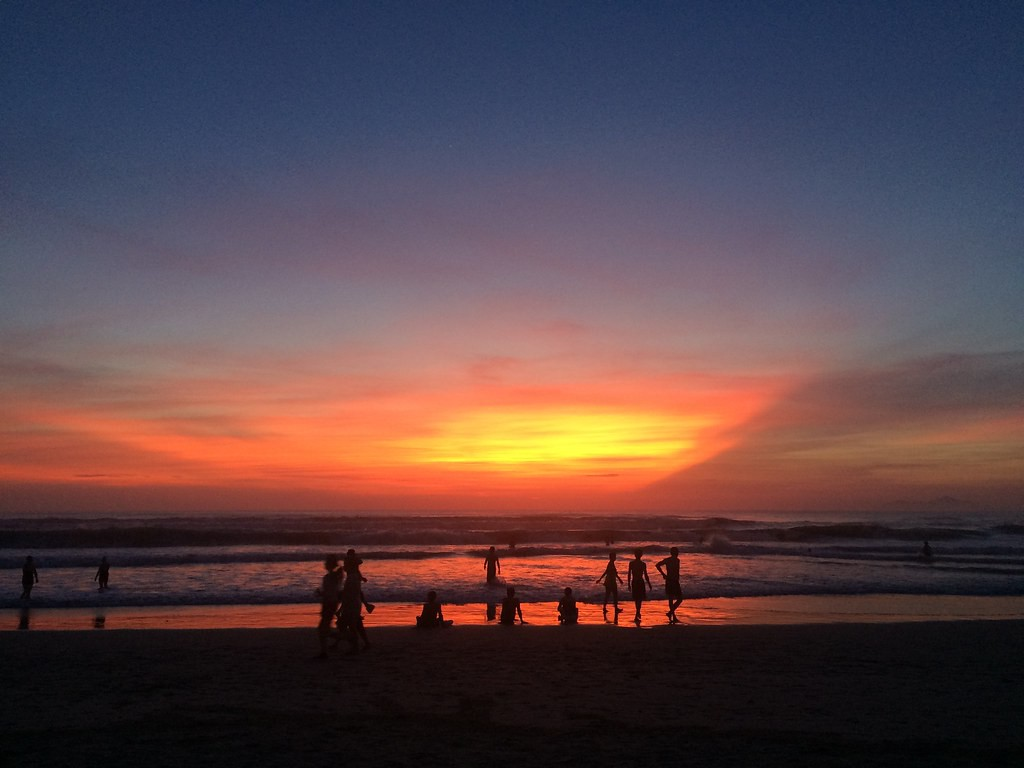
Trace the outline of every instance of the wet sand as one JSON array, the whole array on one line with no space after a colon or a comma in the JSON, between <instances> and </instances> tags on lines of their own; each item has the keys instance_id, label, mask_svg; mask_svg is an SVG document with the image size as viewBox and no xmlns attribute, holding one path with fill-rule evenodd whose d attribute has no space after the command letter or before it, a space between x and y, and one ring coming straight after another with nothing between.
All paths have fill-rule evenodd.
<instances>
[{"instance_id":1,"label":"wet sand","mask_svg":"<svg viewBox=\"0 0 1024 768\"><path fill-rule=\"evenodd\" d=\"M394 765L586 765L933 766L1024 765L1024 621L965 622L778 626L688 626L629 631L603 626L549 627L472 626L430 631L401 627L370 628L373 646L365 653L317 661L314 629L0 632L2 764L19 765Z\"/></svg>"}]
</instances>

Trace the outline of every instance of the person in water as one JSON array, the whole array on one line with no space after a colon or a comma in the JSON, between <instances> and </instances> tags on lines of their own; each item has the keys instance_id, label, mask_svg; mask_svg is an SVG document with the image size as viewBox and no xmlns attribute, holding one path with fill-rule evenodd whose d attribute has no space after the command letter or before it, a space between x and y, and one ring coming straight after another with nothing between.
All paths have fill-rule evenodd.
<instances>
[{"instance_id":1,"label":"person in water","mask_svg":"<svg viewBox=\"0 0 1024 768\"><path fill-rule=\"evenodd\" d=\"M497 581L497 577L501 572L500 561L498 557L494 546L490 546L484 562L484 568L486 572L486 580L488 584L492 584Z\"/></svg>"},{"instance_id":2,"label":"person in water","mask_svg":"<svg viewBox=\"0 0 1024 768\"><path fill-rule=\"evenodd\" d=\"M605 590L603 605L603 612L606 616L609 598L611 598L616 616L622 610L618 605L618 585L623 582L617 571L616 564L616 552L610 552L607 565L602 575L595 580L595 583L603 583Z\"/></svg>"},{"instance_id":3,"label":"person in water","mask_svg":"<svg viewBox=\"0 0 1024 768\"><path fill-rule=\"evenodd\" d=\"M327 658L328 639L332 622L339 606L340 596L339 582L338 559L335 555L330 555L325 558L324 567L326 572L322 580L321 587L316 591L321 601L320 621L318 625L318 631L320 647L320 658Z\"/></svg>"},{"instance_id":4,"label":"person in water","mask_svg":"<svg viewBox=\"0 0 1024 768\"><path fill-rule=\"evenodd\" d=\"M634 559L630 562L627 575L627 588L631 591L635 607L634 623L638 625L641 623L641 612L642 604L647 596L647 589L652 587L648 574L646 563L642 559L643 549L636 549Z\"/></svg>"},{"instance_id":5,"label":"person in water","mask_svg":"<svg viewBox=\"0 0 1024 768\"><path fill-rule=\"evenodd\" d=\"M558 619L560 624L578 624L579 612L571 587L566 587L562 597L559 601L558 606Z\"/></svg>"},{"instance_id":6,"label":"person in water","mask_svg":"<svg viewBox=\"0 0 1024 768\"><path fill-rule=\"evenodd\" d=\"M426 600L422 607L421 614L416 619L416 627L423 628L448 627L454 623L450 620L445 620L443 616L442 605L438 598L436 591L432 590L428 592Z\"/></svg>"},{"instance_id":7,"label":"person in water","mask_svg":"<svg viewBox=\"0 0 1024 768\"><path fill-rule=\"evenodd\" d=\"M517 615L521 624L525 624L521 608L521 603L519 599L515 597L515 589L510 586L507 589L507 595L502 601L499 623L505 625L514 625Z\"/></svg>"},{"instance_id":8,"label":"person in water","mask_svg":"<svg viewBox=\"0 0 1024 768\"><path fill-rule=\"evenodd\" d=\"M27 556L22 571L22 584L23 590L19 599L26 600L30 599L32 589L39 580L38 573L32 556Z\"/></svg>"},{"instance_id":9,"label":"person in water","mask_svg":"<svg viewBox=\"0 0 1024 768\"><path fill-rule=\"evenodd\" d=\"M680 579L680 562L678 556L678 548L673 546L670 550L670 556L656 563L656 568L665 580L665 592L668 603L668 610L667 615L670 624L679 623L675 612L683 600Z\"/></svg>"},{"instance_id":10,"label":"person in water","mask_svg":"<svg viewBox=\"0 0 1024 768\"><path fill-rule=\"evenodd\" d=\"M109 574L110 566L106 556L103 556L100 563L93 581L98 581L99 585L99 591L105 591L108 587Z\"/></svg>"}]
</instances>

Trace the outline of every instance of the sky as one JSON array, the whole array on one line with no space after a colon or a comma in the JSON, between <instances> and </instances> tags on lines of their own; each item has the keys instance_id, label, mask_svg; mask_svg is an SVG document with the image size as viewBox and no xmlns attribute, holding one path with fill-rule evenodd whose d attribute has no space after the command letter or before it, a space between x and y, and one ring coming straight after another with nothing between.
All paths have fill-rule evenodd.
<instances>
[{"instance_id":1,"label":"sky","mask_svg":"<svg viewBox=\"0 0 1024 768\"><path fill-rule=\"evenodd\" d=\"M0 513L295 510L598 511L1024 509L1024 6L1016 2L355 2L7 2L0 16Z\"/></svg>"}]
</instances>

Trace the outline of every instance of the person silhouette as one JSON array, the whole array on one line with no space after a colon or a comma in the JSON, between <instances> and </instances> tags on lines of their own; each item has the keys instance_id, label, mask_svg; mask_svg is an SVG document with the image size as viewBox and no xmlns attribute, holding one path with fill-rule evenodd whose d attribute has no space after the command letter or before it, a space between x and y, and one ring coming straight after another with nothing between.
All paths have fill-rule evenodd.
<instances>
[{"instance_id":1,"label":"person silhouette","mask_svg":"<svg viewBox=\"0 0 1024 768\"><path fill-rule=\"evenodd\" d=\"M22 569L22 584L23 590L19 599L26 600L30 599L32 588L39 580L38 573L32 556L27 556Z\"/></svg>"},{"instance_id":2,"label":"person silhouette","mask_svg":"<svg viewBox=\"0 0 1024 768\"><path fill-rule=\"evenodd\" d=\"M486 580L488 584L494 584L497 580L497 575L501 573L500 561L497 554L495 546L490 546L484 562L484 568L486 572Z\"/></svg>"},{"instance_id":3,"label":"person silhouette","mask_svg":"<svg viewBox=\"0 0 1024 768\"><path fill-rule=\"evenodd\" d=\"M925 541L921 550L921 554L924 559L931 559L933 556L933 551L928 541Z\"/></svg>"},{"instance_id":4,"label":"person silhouette","mask_svg":"<svg viewBox=\"0 0 1024 768\"><path fill-rule=\"evenodd\" d=\"M560 624L578 624L579 612L571 587L566 587L562 597L559 601L558 606L558 619Z\"/></svg>"},{"instance_id":5,"label":"person silhouette","mask_svg":"<svg viewBox=\"0 0 1024 768\"><path fill-rule=\"evenodd\" d=\"M642 604L647 597L646 588L652 588L647 569L646 563L642 560L643 550L638 548L634 553L634 560L630 561L627 576L627 588L631 591L635 607L634 623L638 625L641 623L641 612Z\"/></svg>"},{"instance_id":6,"label":"person silhouette","mask_svg":"<svg viewBox=\"0 0 1024 768\"><path fill-rule=\"evenodd\" d=\"M366 608L368 614L373 613L376 605L369 603L361 589L361 584L368 581L366 577L362 575L360 567L363 563L362 559L357 556L355 549L349 549L346 554L343 564L343 572L350 575L354 574L357 582L360 584L360 599L362 603Z\"/></svg>"},{"instance_id":7,"label":"person silhouette","mask_svg":"<svg viewBox=\"0 0 1024 768\"><path fill-rule=\"evenodd\" d=\"M683 600L680 582L680 562L678 556L678 548L673 546L670 550L670 555L657 563L656 568L665 580L665 592L668 603L668 610L667 615L670 624L679 623L675 612Z\"/></svg>"},{"instance_id":8,"label":"person silhouette","mask_svg":"<svg viewBox=\"0 0 1024 768\"><path fill-rule=\"evenodd\" d=\"M326 572L322 580L321 587L317 590L317 594L321 601L320 621L318 625L318 632L320 648L319 658L327 658L327 644L331 626L340 601L338 558L334 555L330 555L325 558L324 567Z\"/></svg>"},{"instance_id":9,"label":"person silhouette","mask_svg":"<svg viewBox=\"0 0 1024 768\"><path fill-rule=\"evenodd\" d=\"M106 556L103 556L100 563L93 581L98 581L99 585L99 591L105 591L108 587L108 583L110 566Z\"/></svg>"},{"instance_id":10,"label":"person silhouette","mask_svg":"<svg viewBox=\"0 0 1024 768\"><path fill-rule=\"evenodd\" d=\"M502 601L499 623L505 625L514 625L517 614L521 624L525 624L521 608L521 603L519 599L515 597L515 589L510 586L507 589L507 595Z\"/></svg>"},{"instance_id":11,"label":"person silhouette","mask_svg":"<svg viewBox=\"0 0 1024 768\"><path fill-rule=\"evenodd\" d=\"M448 627L454 623L450 620L445 620L443 616L442 605L438 598L436 591L432 590L428 592L426 600L423 605L420 616L416 617L416 627L423 628Z\"/></svg>"},{"instance_id":12,"label":"person silhouette","mask_svg":"<svg viewBox=\"0 0 1024 768\"><path fill-rule=\"evenodd\" d=\"M362 606L365 601L362 592L362 577L358 567L358 562L351 560L344 565L345 579L341 594L341 607L339 612L337 625L340 633L346 635L350 646L350 653L357 653L359 649L359 639L363 639L363 649L369 648L369 643L361 613Z\"/></svg>"},{"instance_id":13,"label":"person silhouette","mask_svg":"<svg viewBox=\"0 0 1024 768\"><path fill-rule=\"evenodd\" d=\"M603 613L607 616L607 608L610 597L612 601L616 616L622 610L618 605L618 584L624 583L616 570L616 552L610 552L607 565L603 573L595 581L595 583L603 583L605 588L603 604Z\"/></svg>"}]
</instances>

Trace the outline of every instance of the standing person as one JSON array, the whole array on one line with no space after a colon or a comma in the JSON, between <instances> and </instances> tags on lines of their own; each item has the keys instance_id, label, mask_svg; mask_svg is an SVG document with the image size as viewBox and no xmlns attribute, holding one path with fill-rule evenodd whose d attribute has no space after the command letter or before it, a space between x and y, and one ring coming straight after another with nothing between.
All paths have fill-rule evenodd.
<instances>
[{"instance_id":1,"label":"standing person","mask_svg":"<svg viewBox=\"0 0 1024 768\"><path fill-rule=\"evenodd\" d=\"M19 599L25 600L29 599L34 585L39 581L38 573L33 560L33 556L27 556L22 571L22 584L23 590Z\"/></svg>"},{"instance_id":2,"label":"standing person","mask_svg":"<svg viewBox=\"0 0 1024 768\"><path fill-rule=\"evenodd\" d=\"M618 605L618 584L624 583L623 582L617 571L615 563L616 559L616 552L609 552L609 561L602 575L595 580L595 583L603 583L605 588L603 607L603 612L607 617L607 608L609 597L611 597L616 617L622 610Z\"/></svg>"},{"instance_id":3,"label":"standing person","mask_svg":"<svg viewBox=\"0 0 1024 768\"><path fill-rule=\"evenodd\" d=\"M368 614L373 613L376 605L369 603L361 589L361 584L367 582L367 578L362 575L360 567L363 562L357 555L355 549L349 549L346 554L343 566L344 572L350 576L354 576L360 585L360 599L362 603L366 608Z\"/></svg>"},{"instance_id":4,"label":"standing person","mask_svg":"<svg viewBox=\"0 0 1024 768\"><path fill-rule=\"evenodd\" d=\"M361 609L364 602L361 586L363 580L357 563L346 558L345 571L345 580L341 595L341 607L338 619L338 625L339 631L347 635L350 646L350 653L357 653L359 649L359 639L363 639L363 649L369 648L369 644L361 613Z\"/></svg>"},{"instance_id":5,"label":"standing person","mask_svg":"<svg viewBox=\"0 0 1024 768\"><path fill-rule=\"evenodd\" d=\"M665 591L669 609L667 613L670 625L678 622L675 612L683 600L680 582L680 562L678 556L678 548L673 546L670 550L670 556L656 563L656 568L665 580Z\"/></svg>"},{"instance_id":6,"label":"standing person","mask_svg":"<svg viewBox=\"0 0 1024 768\"><path fill-rule=\"evenodd\" d=\"M494 584L497 580L497 575L501 573L500 561L498 557L494 546L490 546L487 554L485 557L484 568L486 572L486 580L488 584Z\"/></svg>"},{"instance_id":7,"label":"standing person","mask_svg":"<svg viewBox=\"0 0 1024 768\"><path fill-rule=\"evenodd\" d=\"M627 588L631 591L635 607L634 623L638 625L641 623L641 606L647 595L646 589L652 587L648 574L646 563L642 560L643 549L636 549L634 559L630 562L627 575Z\"/></svg>"},{"instance_id":8,"label":"standing person","mask_svg":"<svg viewBox=\"0 0 1024 768\"><path fill-rule=\"evenodd\" d=\"M330 628L339 604L340 597L338 563L338 558L334 555L330 555L325 558L324 567L326 572L322 580L321 587L316 591L321 601L320 621L318 625L320 652L319 658L327 658L327 643L330 632Z\"/></svg>"},{"instance_id":9,"label":"standing person","mask_svg":"<svg viewBox=\"0 0 1024 768\"><path fill-rule=\"evenodd\" d=\"M521 624L525 624L521 608L521 603L519 599L515 597L515 589L510 586L507 589L507 594L502 603L499 623L505 625L514 625L517 614Z\"/></svg>"},{"instance_id":10,"label":"standing person","mask_svg":"<svg viewBox=\"0 0 1024 768\"><path fill-rule=\"evenodd\" d=\"M108 583L110 566L106 556L103 556L100 563L96 574L94 577L94 581L98 581L99 585L99 591L105 591L108 587Z\"/></svg>"}]
</instances>

